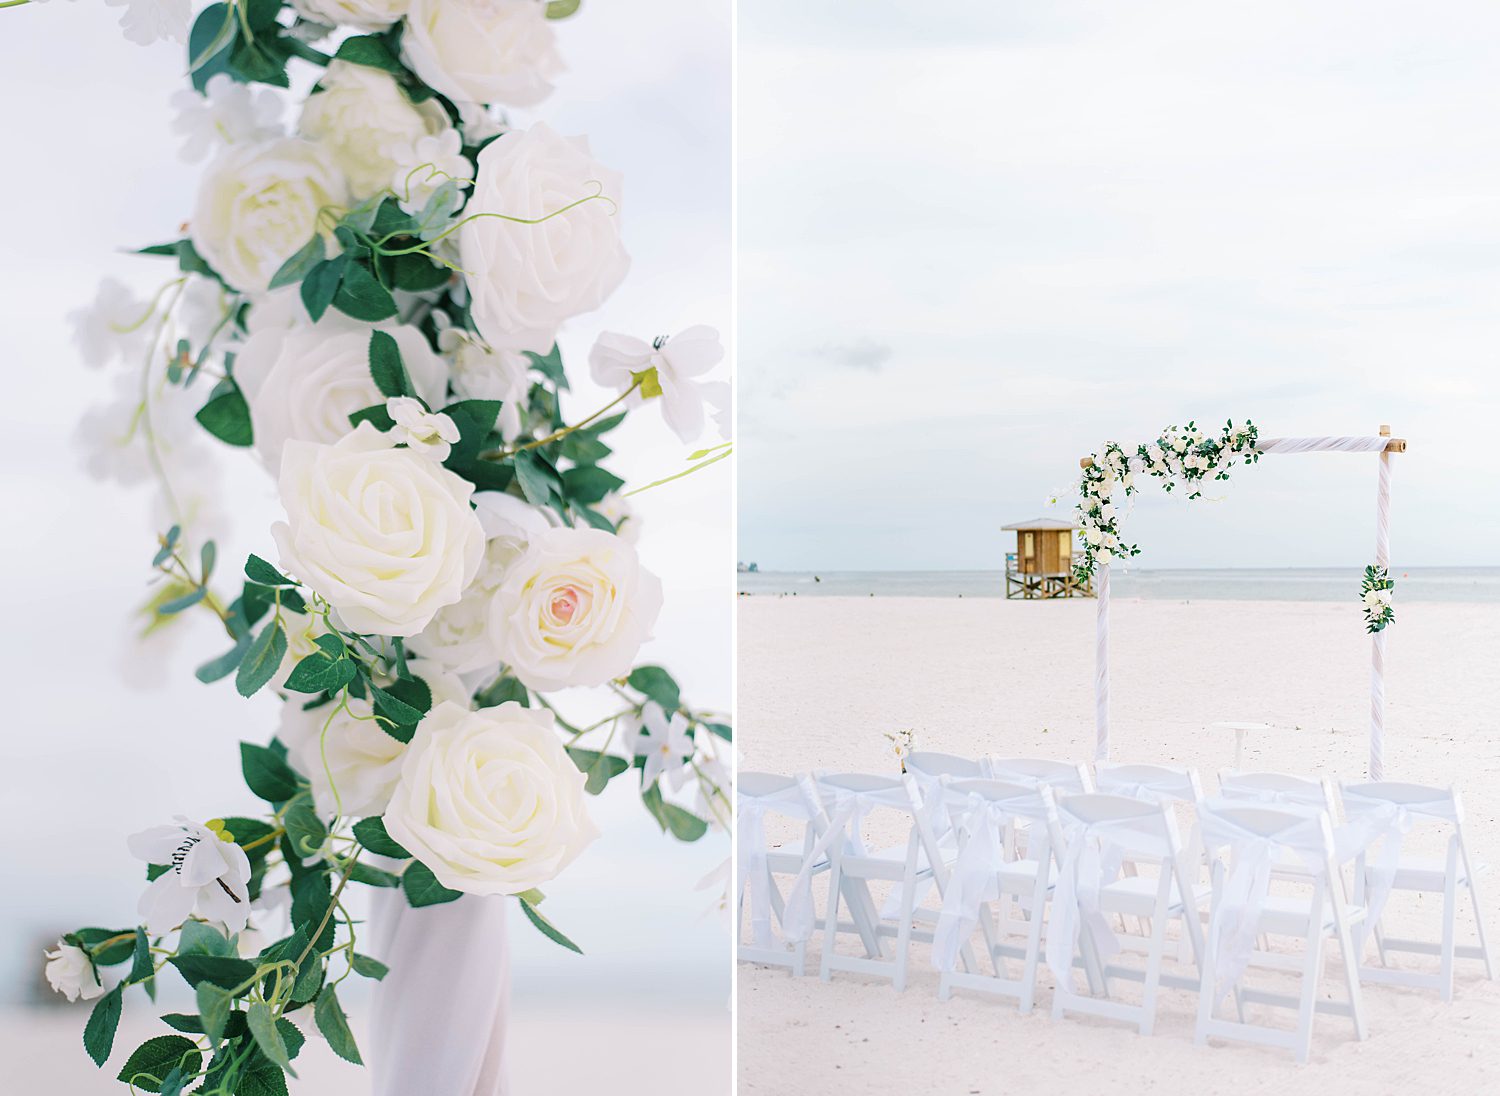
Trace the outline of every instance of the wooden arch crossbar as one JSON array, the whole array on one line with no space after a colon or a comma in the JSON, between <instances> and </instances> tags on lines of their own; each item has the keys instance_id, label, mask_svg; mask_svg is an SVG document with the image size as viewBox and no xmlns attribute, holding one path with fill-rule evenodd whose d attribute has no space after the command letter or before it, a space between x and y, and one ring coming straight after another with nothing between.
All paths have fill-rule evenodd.
<instances>
[{"instance_id":1,"label":"wooden arch crossbar","mask_svg":"<svg viewBox=\"0 0 1500 1096\"><path fill-rule=\"evenodd\" d=\"M1382 425L1376 437L1312 437L1264 439L1255 446L1261 454L1289 454L1315 452L1334 452L1377 453L1379 457L1374 564L1382 569L1389 567L1390 454L1406 452L1406 440L1391 437L1390 427ZM1110 565L1106 556L1097 572L1095 584L1097 593L1095 690L1096 700L1096 760L1107 760L1110 755L1108 635L1110 588ZM1373 632L1370 687L1369 778L1377 781L1383 779L1383 751L1385 700L1384 675L1386 629ZM1085 469L1094 462L1086 456L1079 462Z\"/></svg>"}]
</instances>

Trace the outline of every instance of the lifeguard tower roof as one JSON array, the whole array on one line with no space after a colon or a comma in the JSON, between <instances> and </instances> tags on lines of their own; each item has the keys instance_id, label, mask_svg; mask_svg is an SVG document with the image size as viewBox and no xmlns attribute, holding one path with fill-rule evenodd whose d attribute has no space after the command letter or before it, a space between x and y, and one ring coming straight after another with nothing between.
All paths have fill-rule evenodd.
<instances>
[{"instance_id":1,"label":"lifeguard tower roof","mask_svg":"<svg viewBox=\"0 0 1500 1096\"><path fill-rule=\"evenodd\" d=\"M1053 518L1036 518L1026 521L1018 522L1002 526L1002 531L1037 530L1071 530L1077 528L1076 522Z\"/></svg>"}]
</instances>

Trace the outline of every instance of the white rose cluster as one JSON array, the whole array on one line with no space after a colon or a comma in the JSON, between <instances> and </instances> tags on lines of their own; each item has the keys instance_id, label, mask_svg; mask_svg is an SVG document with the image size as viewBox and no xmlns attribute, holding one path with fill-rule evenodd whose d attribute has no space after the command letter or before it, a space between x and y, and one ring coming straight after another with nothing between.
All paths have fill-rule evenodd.
<instances>
[{"instance_id":1,"label":"white rose cluster","mask_svg":"<svg viewBox=\"0 0 1500 1096\"><path fill-rule=\"evenodd\" d=\"M283 566L329 602L349 628L360 632L409 637L422 631L441 608L458 601L477 573L484 554L485 531L470 505L474 485L412 449L392 448L392 439L367 422L331 445L293 440L282 451L279 490L288 520L272 526Z\"/></svg>"},{"instance_id":2,"label":"white rose cluster","mask_svg":"<svg viewBox=\"0 0 1500 1096\"><path fill-rule=\"evenodd\" d=\"M471 894L521 894L553 879L599 835L586 810L585 777L560 743L551 712L510 702L473 712L456 703L437 704L421 722L401 761L401 776L383 818L389 835L427 866L444 886Z\"/></svg>"}]
</instances>

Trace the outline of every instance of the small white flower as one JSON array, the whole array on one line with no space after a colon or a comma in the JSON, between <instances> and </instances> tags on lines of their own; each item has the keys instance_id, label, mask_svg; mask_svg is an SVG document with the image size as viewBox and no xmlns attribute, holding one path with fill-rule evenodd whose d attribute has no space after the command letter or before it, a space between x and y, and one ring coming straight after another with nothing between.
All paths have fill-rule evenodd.
<instances>
[{"instance_id":1,"label":"small white flower","mask_svg":"<svg viewBox=\"0 0 1500 1096\"><path fill-rule=\"evenodd\" d=\"M641 715L642 721L633 745L633 754L644 759L642 782L647 788L665 773L674 791L680 789L690 769L685 766L694 752L694 742L688 731L688 724L685 717L675 711L669 718L661 705L651 702L645 705Z\"/></svg>"},{"instance_id":2,"label":"small white flower","mask_svg":"<svg viewBox=\"0 0 1500 1096\"><path fill-rule=\"evenodd\" d=\"M611 522L618 536L633 545L638 543L642 522L634 509L624 497L616 492L610 492L591 508ZM587 524L580 517L577 527L583 527Z\"/></svg>"},{"instance_id":3,"label":"small white flower","mask_svg":"<svg viewBox=\"0 0 1500 1096\"><path fill-rule=\"evenodd\" d=\"M727 806L732 790L732 774L723 763L712 757L700 756L695 765L698 774L697 795L693 809L698 816L708 821L710 828L714 830L721 829L728 810Z\"/></svg>"},{"instance_id":4,"label":"small white flower","mask_svg":"<svg viewBox=\"0 0 1500 1096\"><path fill-rule=\"evenodd\" d=\"M82 949L59 940L56 950L46 952L45 976L51 988L71 1002L79 999L91 1000L105 993L96 969Z\"/></svg>"},{"instance_id":5,"label":"small white flower","mask_svg":"<svg viewBox=\"0 0 1500 1096\"><path fill-rule=\"evenodd\" d=\"M446 327L438 332L438 346L443 353L450 356L451 380L454 393L463 399L497 400L502 404L497 423L502 439L508 443L518 439L522 433L524 412L531 386L530 361L521 351L492 350L472 335L458 328Z\"/></svg>"},{"instance_id":6,"label":"small white flower","mask_svg":"<svg viewBox=\"0 0 1500 1096\"><path fill-rule=\"evenodd\" d=\"M105 0L110 7L127 7L120 20L120 24L128 40L144 46L162 39L186 43L192 6L190 0Z\"/></svg>"},{"instance_id":7,"label":"small white flower","mask_svg":"<svg viewBox=\"0 0 1500 1096\"><path fill-rule=\"evenodd\" d=\"M715 916L727 926L732 922L733 897L732 858L726 858L723 862L712 870L695 884L694 891L710 891L714 893L713 903L705 910L704 917Z\"/></svg>"},{"instance_id":8,"label":"small white flower","mask_svg":"<svg viewBox=\"0 0 1500 1096\"><path fill-rule=\"evenodd\" d=\"M414 215L423 209L431 195L449 180L456 181L462 189L473 185L473 165L461 152L463 141L457 129L449 128L420 138L410 145L393 150L391 158L394 168L389 185L403 210Z\"/></svg>"},{"instance_id":9,"label":"small white flower","mask_svg":"<svg viewBox=\"0 0 1500 1096\"><path fill-rule=\"evenodd\" d=\"M481 104L469 102L460 102L455 104L459 112L461 128L468 144L476 145L507 132L510 128L504 117L497 111Z\"/></svg>"},{"instance_id":10,"label":"small white flower","mask_svg":"<svg viewBox=\"0 0 1500 1096\"><path fill-rule=\"evenodd\" d=\"M75 342L86 366L99 368L116 360L132 356L146 348L146 323L152 311L148 302L137 298L132 291L117 279L105 278L100 282L93 303L68 313Z\"/></svg>"},{"instance_id":11,"label":"small white flower","mask_svg":"<svg viewBox=\"0 0 1500 1096\"><path fill-rule=\"evenodd\" d=\"M185 139L179 154L184 161L195 162L202 160L219 145L254 143L283 135L283 103L278 94L271 89L256 89L236 81L226 74L220 72L208 80L202 94L191 88L175 92L170 101L178 111L171 128Z\"/></svg>"},{"instance_id":12,"label":"small white flower","mask_svg":"<svg viewBox=\"0 0 1500 1096\"><path fill-rule=\"evenodd\" d=\"M411 397L392 397L386 401L386 409L395 424L394 436L409 447L440 463L449 457L452 444L460 439L460 432L450 416L425 410L421 402Z\"/></svg>"},{"instance_id":13,"label":"small white flower","mask_svg":"<svg viewBox=\"0 0 1500 1096\"><path fill-rule=\"evenodd\" d=\"M167 870L150 883L137 906L149 933L159 935L170 932L195 912L207 920L223 924L230 933L237 932L246 925L250 909L248 887L251 871L245 852L233 842L221 822L199 825L179 816L175 825L155 827L128 837L127 844L131 854L149 864L169 866Z\"/></svg>"},{"instance_id":14,"label":"small white flower","mask_svg":"<svg viewBox=\"0 0 1500 1096\"><path fill-rule=\"evenodd\" d=\"M671 430L684 442L692 442L702 434L705 422L704 405L707 397L701 377L721 361L725 352L716 329L696 324L674 337L657 339L652 344L631 336L608 332L601 334L590 353L591 374L596 382L623 392L635 387L629 402L633 405L660 396L663 416Z\"/></svg>"}]
</instances>

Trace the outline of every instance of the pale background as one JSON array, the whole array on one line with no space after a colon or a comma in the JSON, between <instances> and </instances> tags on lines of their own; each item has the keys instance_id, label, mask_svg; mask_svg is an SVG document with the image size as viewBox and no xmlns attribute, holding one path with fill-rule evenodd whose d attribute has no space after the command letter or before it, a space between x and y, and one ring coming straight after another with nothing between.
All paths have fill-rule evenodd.
<instances>
[{"instance_id":1,"label":"pale background","mask_svg":"<svg viewBox=\"0 0 1500 1096\"><path fill-rule=\"evenodd\" d=\"M1394 471L1392 559L1395 566L1492 564L1500 523L1493 482L1500 241L1500 154L1494 106L1500 96L1500 7L1472 0L1418 6L1391 0L1319 3L1062 0L1056 3L755 0L739 6L741 425L741 558L772 570L999 568L1006 522L1038 516L1048 493L1076 485L1077 459L1107 440L1142 441L1167 423L1253 417L1267 435L1372 433L1385 421L1413 443ZM1374 471L1365 459L1332 457L1266 460L1228 491L1230 505L1183 504L1148 488L1126 528L1145 550L1140 567L1362 566L1370 551Z\"/></svg>"},{"instance_id":2,"label":"pale background","mask_svg":"<svg viewBox=\"0 0 1500 1096\"><path fill-rule=\"evenodd\" d=\"M126 618L143 597L153 543L145 495L95 484L82 473L70 436L83 409L106 392L106 377L83 370L72 348L65 313L91 299L98 278L113 273L146 295L169 276L164 261L124 256L119 249L173 239L190 209L199 167L178 162L167 96L184 85L182 56L174 46L136 47L113 24L119 11L88 2L0 11L0 55L5 171L0 174L0 207L8 211L0 284L0 347L8 377L3 429L12 457L0 470L6 509L3 660L11 686L0 766L0 1000L0 1044L34 1047L46 1037L91 1088L56 1079L48 1091L110 1091L120 1086L92 1071L77 1040L87 1011L67 1010L67 1034L39 1035L14 1008L35 998L42 945L59 931L84 923L131 924L141 879L123 836L178 813L202 817L256 809L238 775L237 740L265 741L275 727L274 700L241 701L228 683L198 685L190 669L223 645L208 625L181 643L154 690L126 687ZM723 834L688 847L659 834L622 779L595 806L605 836L548 892L547 913L586 949L586 959L563 952L513 917L517 1075L536 1091L610 1090L673 1093L724 1091L728 1070L728 930L705 911L714 896L693 886L729 854ZM576 417L604 401L586 377L586 350L601 328L651 336L705 321L727 332L729 320L729 5L656 3L591 4L558 31L568 69L553 99L536 113L564 134L587 133L597 158L625 174L624 227L634 269L605 309L572 324L562 340L576 391L569 405ZM646 657L674 668L694 704L727 708L730 700L730 475L728 463L639 497L644 562L664 579L667 603ZM217 448L235 518L233 536L220 547L223 568L271 545L266 529L278 511L270 481L246 455ZM617 432L615 469L637 486L681 469L687 453L651 409ZM359 1083L342 1072L339 1092Z\"/></svg>"}]
</instances>

